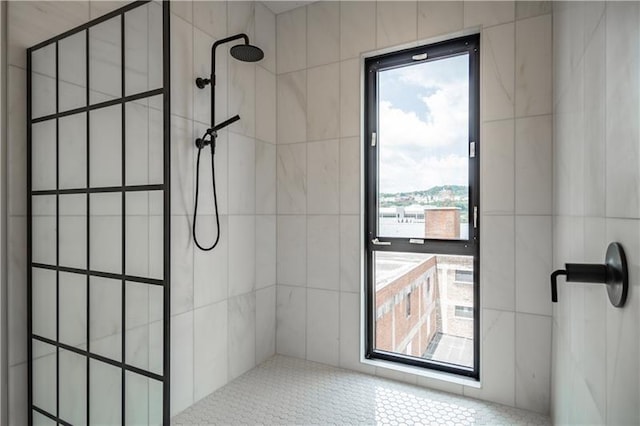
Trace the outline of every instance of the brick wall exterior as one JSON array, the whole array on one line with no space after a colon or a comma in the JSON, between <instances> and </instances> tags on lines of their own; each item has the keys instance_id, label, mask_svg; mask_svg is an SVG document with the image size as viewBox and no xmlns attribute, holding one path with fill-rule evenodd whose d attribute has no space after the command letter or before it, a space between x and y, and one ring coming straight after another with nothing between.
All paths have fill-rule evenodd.
<instances>
[{"instance_id":1,"label":"brick wall exterior","mask_svg":"<svg viewBox=\"0 0 640 426\"><path fill-rule=\"evenodd\" d=\"M387 351L405 353L408 341L411 341L411 355L422 356L432 336L436 331L437 324L435 318L435 303L437 299L433 293L437 292L436 277L436 257L432 256L419 264L384 287L376 292L376 313L385 306L390 307L376 320L376 348ZM410 315L406 316L408 296L409 291L411 303ZM426 290L429 282L430 291ZM412 334L413 338L409 339Z\"/></svg>"},{"instance_id":2,"label":"brick wall exterior","mask_svg":"<svg viewBox=\"0 0 640 426\"><path fill-rule=\"evenodd\" d=\"M460 211L458 208L450 207L445 207L441 208L435 208L425 209L425 238L446 239L458 239L460 236Z\"/></svg>"}]
</instances>

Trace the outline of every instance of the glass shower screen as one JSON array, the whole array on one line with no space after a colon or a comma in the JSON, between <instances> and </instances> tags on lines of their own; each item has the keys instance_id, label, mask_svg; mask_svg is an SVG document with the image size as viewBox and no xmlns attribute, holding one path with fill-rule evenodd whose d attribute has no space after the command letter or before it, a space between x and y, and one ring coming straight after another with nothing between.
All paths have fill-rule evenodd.
<instances>
[{"instance_id":1,"label":"glass shower screen","mask_svg":"<svg viewBox=\"0 0 640 426\"><path fill-rule=\"evenodd\" d=\"M169 51L168 2L136 2L27 50L28 74L28 240L28 284L29 418L30 424L169 424L169 229Z\"/></svg>"}]
</instances>

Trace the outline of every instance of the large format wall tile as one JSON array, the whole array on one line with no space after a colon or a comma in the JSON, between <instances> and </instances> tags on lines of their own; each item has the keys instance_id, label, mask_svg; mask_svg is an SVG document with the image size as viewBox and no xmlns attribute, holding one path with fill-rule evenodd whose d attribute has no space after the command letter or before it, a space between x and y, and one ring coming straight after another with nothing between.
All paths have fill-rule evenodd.
<instances>
[{"instance_id":1,"label":"large format wall tile","mask_svg":"<svg viewBox=\"0 0 640 426\"><path fill-rule=\"evenodd\" d=\"M552 119L550 115L521 118L515 121L515 196L517 214L544 214L548 215L552 213Z\"/></svg>"},{"instance_id":2,"label":"large format wall tile","mask_svg":"<svg viewBox=\"0 0 640 426\"><path fill-rule=\"evenodd\" d=\"M265 55L264 59L260 63L260 65L270 72L275 74L276 70L276 17L267 7L260 3L255 4L255 43L264 51ZM255 101L259 101L259 95Z\"/></svg>"},{"instance_id":3,"label":"large format wall tile","mask_svg":"<svg viewBox=\"0 0 640 426\"><path fill-rule=\"evenodd\" d=\"M307 71L299 71L285 74L279 74L277 78L277 138L279 144L306 141L307 135Z\"/></svg>"},{"instance_id":4,"label":"large format wall tile","mask_svg":"<svg viewBox=\"0 0 640 426\"><path fill-rule=\"evenodd\" d=\"M337 62L340 58L340 2L317 2L310 5L307 10L307 66L312 67Z\"/></svg>"},{"instance_id":5,"label":"large format wall tile","mask_svg":"<svg viewBox=\"0 0 640 426\"><path fill-rule=\"evenodd\" d=\"M340 32L341 36L340 43L340 59L358 58L361 53L371 50L375 48L376 34L376 30L375 26L370 24L376 19L376 10L377 6L376 2L370 1L360 2L350 1L340 2Z\"/></svg>"},{"instance_id":6,"label":"large format wall tile","mask_svg":"<svg viewBox=\"0 0 640 426\"><path fill-rule=\"evenodd\" d=\"M479 25L487 27L509 22L514 20L515 12L515 2L509 1L466 1L464 4L464 27L471 27Z\"/></svg>"},{"instance_id":7,"label":"large format wall tile","mask_svg":"<svg viewBox=\"0 0 640 426\"><path fill-rule=\"evenodd\" d=\"M308 187L307 200L307 214L336 214L340 212L339 203L339 140L329 140L327 141L315 142L307 144L307 183Z\"/></svg>"},{"instance_id":8,"label":"large format wall tile","mask_svg":"<svg viewBox=\"0 0 640 426\"><path fill-rule=\"evenodd\" d=\"M309 215L307 221L307 286L321 289L336 290L340 290L340 279L339 275L340 271L340 226L339 222L340 216L336 215L329 215L323 216Z\"/></svg>"},{"instance_id":9,"label":"large format wall tile","mask_svg":"<svg viewBox=\"0 0 640 426\"><path fill-rule=\"evenodd\" d=\"M275 354L276 346L276 285L272 286L256 291L256 364L261 363L270 357Z\"/></svg>"},{"instance_id":10,"label":"large format wall tile","mask_svg":"<svg viewBox=\"0 0 640 426\"><path fill-rule=\"evenodd\" d=\"M293 144L289 145L278 145L277 150L277 210L278 214L304 214L307 210L307 196L308 192L307 175L307 148L306 144Z\"/></svg>"},{"instance_id":11,"label":"large format wall tile","mask_svg":"<svg viewBox=\"0 0 640 426\"><path fill-rule=\"evenodd\" d=\"M541 316L518 313L516 317L515 333L516 337L515 394L517 407L539 412L546 413L549 406L549 394L546 390L550 388L551 363L551 318L547 316Z\"/></svg>"},{"instance_id":12,"label":"large format wall tile","mask_svg":"<svg viewBox=\"0 0 640 426\"><path fill-rule=\"evenodd\" d=\"M300 215L279 215L277 221L277 284L306 287L307 272L306 261L307 233L306 216Z\"/></svg>"},{"instance_id":13,"label":"large format wall tile","mask_svg":"<svg viewBox=\"0 0 640 426\"><path fill-rule=\"evenodd\" d=\"M514 116L515 96L515 79L514 75L515 63L515 27L513 23L510 23L490 28L483 31L483 40L481 64L483 77L482 81L481 120L486 121L509 118Z\"/></svg>"},{"instance_id":14,"label":"large format wall tile","mask_svg":"<svg viewBox=\"0 0 640 426\"><path fill-rule=\"evenodd\" d=\"M638 18L638 4L633 3L611 5L607 10L606 23L606 155L606 215L614 217L638 218L640 214L640 170L637 166L638 162L638 144L640 129L637 118L640 113L640 101L637 94L640 90L640 82L637 77L640 71L640 57L634 48L639 35Z\"/></svg>"},{"instance_id":15,"label":"large format wall tile","mask_svg":"<svg viewBox=\"0 0 640 426\"><path fill-rule=\"evenodd\" d=\"M463 1L438 1L436 2L418 2L418 19L417 23L418 27L418 39L423 39L456 31L462 30L463 26Z\"/></svg>"},{"instance_id":16,"label":"large format wall tile","mask_svg":"<svg viewBox=\"0 0 640 426\"><path fill-rule=\"evenodd\" d=\"M228 355L229 367L228 374L229 380L233 380L255 366L256 346L256 295L254 291L240 296L229 298L228 329Z\"/></svg>"},{"instance_id":17,"label":"large format wall tile","mask_svg":"<svg viewBox=\"0 0 640 426\"><path fill-rule=\"evenodd\" d=\"M501 120L485 123L484 125L480 147L482 159L481 164L481 209L484 214L513 214L515 207L515 173L514 169L515 157L514 132L514 120Z\"/></svg>"},{"instance_id":18,"label":"large format wall tile","mask_svg":"<svg viewBox=\"0 0 640 426\"><path fill-rule=\"evenodd\" d=\"M255 245L255 215L233 215L229 217L229 235L233 236L229 241L229 273L228 296L230 297L244 294L255 290L255 251L252 249Z\"/></svg>"},{"instance_id":19,"label":"large format wall tile","mask_svg":"<svg viewBox=\"0 0 640 426\"><path fill-rule=\"evenodd\" d=\"M276 245L277 241L276 226L276 215L258 215L256 218L256 241L255 245L256 279L256 289L262 289L276 284L276 261L277 257Z\"/></svg>"},{"instance_id":20,"label":"large format wall tile","mask_svg":"<svg viewBox=\"0 0 640 426\"><path fill-rule=\"evenodd\" d=\"M376 47L381 48L414 41L417 35L417 2L413 1L397 1L393 2L377 2L376 25Z\"/></svg>"},{"instance_id":21,"label":"large format wall tile","mask_svg":"<svg viewBox=\"0 0 640 426\"><path fill-rule=\"evenodd\" d=\"M228 303L226 299L218 303L194 310L194 401L199 400L227 383L228 345L227 337L228 321Z\"/></svg>"},{"instance_id":22,"label":"large format wall tile","mask_svg":"<svg viewBox=\"0 0 640 426\"><path fill-rule=\"evenodd\" d=\"M339 296L339 292L314 289L307 289L307 357L309 360L337 366L339 362L339 315L340 309Z\"/></svg>"},{"instance_id":23,"label":"large format wall tile","mask_svg":"<svg viewBox=\"0 0 640 426\"><path fill-rule=\"evenodd\" d=\"M551 64L552 58L552 21L550 13L539 17L522 20L516 23L516 76L515 80L516 86L515 98L516 116L547 114L551 113L552 97L552 68Z\"/></svg>"},{"instance_id":24,"label":"large format wall tile","mask_svg":"<svg viewBox=\"0 0 640 426\"><path fill-rule=\"evenodd\" d=\"M515 225L515 258L516 264L515 268L516 296L516 311L551 316L552 312L551 301L551 295L549 283L549 276L552 271L552 255L549 249L552 244L552 221L550 216L516 216Z\"/></svg>"},{"instance_id":25,"label":"large format wall tile","mask_svg":"<svg viewBox=\"0 0 640 426\"><path fill-rule=\"evenodd\" d=\"M499 309L513 311L515 307L515 273L514 269L515 259L515 233L513 216L485 216L483 220L483 238L481 242L481 278L482 306L486 308Z\"/></svg>"},{"instance_id":26,"label":"large format wall tile","mask_svg":"<svg viewBox=\"0 0 640 426\"><path fill-rule=\"evenodd\" d=\"M277 37L277 70L278 74L302 69L306 67L307 51L306 41L307 23L306 8L295 8L297 9L277 15L276 19L277 25L276 31Z\"/></svg>"},{"instance_id":27,"label":"large format wall tile","mask_svg":"<svg viewBox=\"0 0 640 426\"><path fill-rule=\"evenodd\" d=\"M304 358L306 353L306 317L307 289L287 286L278 284L277 288L276 329L276 353L302 358Z\"/></svg>"},{"instance_id":28,"label":"large format wall tile","mask_svg":"<svg viewBox=\"0 0 640 426\"><path fill-rule=\"evenodd\" d=\"M340 99L340 68L338 63L308 69L307 74L307 140L311 141L337 138L339 135L340 117L339 113Z\"/></svg>"}]
</instances>

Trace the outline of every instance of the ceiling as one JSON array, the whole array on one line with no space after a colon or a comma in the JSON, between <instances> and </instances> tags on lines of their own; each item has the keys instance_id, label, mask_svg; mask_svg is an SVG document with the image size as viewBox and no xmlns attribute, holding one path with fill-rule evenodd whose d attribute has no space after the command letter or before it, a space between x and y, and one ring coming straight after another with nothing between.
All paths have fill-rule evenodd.
<instances>
[{"instance_id":1,"label":"ceiling","mask_svg":"<svg viewBox=\"0 0 640 426\"><path fill-rule=\"evenodd\" d=\"M306 5L315 2L313 1L263 1L263 4L270 9L273 13L278 14L294 9L298 7Z\"/></svg>"}]
</instances>

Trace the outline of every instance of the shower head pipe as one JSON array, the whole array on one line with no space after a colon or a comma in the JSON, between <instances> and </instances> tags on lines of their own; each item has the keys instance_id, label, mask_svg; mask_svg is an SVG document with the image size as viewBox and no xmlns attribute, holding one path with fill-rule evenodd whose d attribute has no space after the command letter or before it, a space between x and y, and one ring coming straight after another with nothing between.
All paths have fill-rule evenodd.
<instances>
[{"instance_id":1,"label":"shower head pipe","mask_svg":"<svg viewBox=\"0 0 640 426\"><path fill-rule=\"evenodd\" d=\"M211 83L211 126L215 127L215 96L216 74L215 70L216 60L216 51L217 47L223 44L242 39L244 43L238 46L246 46L250 52L253 50L253 56L246 57L246 55L240 56L234 54L233 49L231 53L236 59L246 61L256 61L262 59L263 55L262 50L249 44L249 39L247 35L243 33L240 33L235 35L218 40L213 43L211 50L211 74L209 79L205 79L198 77L196 80L196 86L202 89L207 85ZM241 53L246 53L246 49L245 51Z\"/></svg>"}]
</instances>

